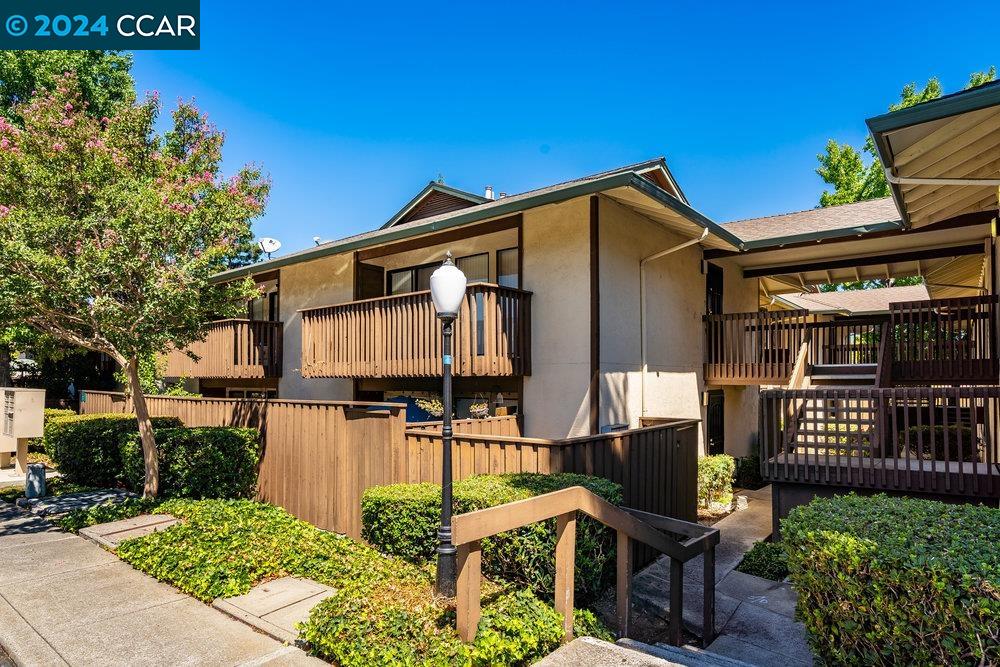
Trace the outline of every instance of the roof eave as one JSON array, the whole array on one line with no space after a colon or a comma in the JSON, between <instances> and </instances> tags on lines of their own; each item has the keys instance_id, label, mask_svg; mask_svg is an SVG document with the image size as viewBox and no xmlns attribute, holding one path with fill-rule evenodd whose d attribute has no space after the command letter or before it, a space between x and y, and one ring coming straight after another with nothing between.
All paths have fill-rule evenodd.
<instances>
[{"instance_id":1,"label":"roof eave","mask_svg":"<svg viewBox=\"0 0 1000 667\"><path fill-rule=\"evenodd\" d=\"M486 203L492 200L433 181L431 181L415 196L384 224L378 229L386 229L394 225L417 205L426 195L435 190L464 199L475 205Z\"/></svg>"},{"instance_id":2,"label":"roof eave","mask_svg":"<svg viewBox=\"0 0 1000 667\"><path fill-rule=\"evenodd\" d=\"M738 249L742 247L744 242L732 233L726 230L720 225L687 204L641 176L631 173L631 178L628 184L643 193L697 225L708 230L714 235Z\"/></svg>"},{"instance_id":3,"label":"roof eave","mask_svg":"<svg viewBox=\"0 0 1000 667\"><path fill-rule=\"evenodd\" d=\"M859 226L799 234L742 242L742 250L751 250L767 248L779 248L785 245L814 241L819 242L830 239L842 238L852 236L861 236L870 233L903 229L901 220L865 224Z\"/></svg>"},{"instance_id":4,"label":"roof eave","mask_svg":"<svg viewBox=\"0 0 1000 667\"><path fill-rule=\"evenodd\" d=\"M501 200L495 205L485 209L476 207L441 220L432 219L427 223L392 230L388 229L385 234L342 242L334 242L282 257L219 273L212 277L212 282L218 283L311 260L373 246L478 222L509 216L534 207L555 203L617 187L629 185L634 178L639 178L632 172L624 172L526 198L511 201Z\"/></svg>"},{"instance_id":5,"label":"roof eave","mask_svg":"<svg viewBox=\"0 0 1000 667\"><path fill-rule=\"evenodd\" d=\"M903 109L879 115L866 120L866 124L873 139L880 159L884 168L892 170L894 166L892 152L885 137L887 133L908 127L981 109L1000 104L1000 86L988 86L944 98L932 100ZM910 228L911 222L903 202L902 192L898 184L889 184L893 198L902 217L904 228Z\"/></svg>"}]
</instances>

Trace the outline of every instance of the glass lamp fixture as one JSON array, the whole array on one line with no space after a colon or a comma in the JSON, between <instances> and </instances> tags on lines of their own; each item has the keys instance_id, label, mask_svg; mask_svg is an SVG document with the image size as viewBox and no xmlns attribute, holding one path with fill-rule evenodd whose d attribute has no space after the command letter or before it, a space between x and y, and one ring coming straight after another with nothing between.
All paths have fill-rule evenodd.
<instances>
[{"instance_id":1,"label":"glass lamp fixture","mask_svg":"<svg viewBox=\"0 0 1000 667\"><path fill-rule=\"evenodd\" d=\"M466 291L467 281L465 274L454 264L450 250L443 264L435 270L430 279L430 286L432 299L438 317L456 317L459 311Z\"/></svg>"}]
</instances>

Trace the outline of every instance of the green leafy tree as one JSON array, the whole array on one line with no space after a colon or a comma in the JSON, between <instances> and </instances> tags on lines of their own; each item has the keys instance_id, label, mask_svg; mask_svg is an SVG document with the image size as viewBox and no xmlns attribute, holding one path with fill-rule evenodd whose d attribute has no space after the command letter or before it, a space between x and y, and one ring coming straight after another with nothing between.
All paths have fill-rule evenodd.
<instances>
[{"instance_id":1,"label":"green leafy tree","mask_svg":"<svg viewBox=\"0 0 1000 667\"><path fill-rule=\"evenodd\" d=\"M135 102L134 82L131 75L132 55L117 51L92 50L88 51L0 51L0 115L19 127L23 123L16 106L32 97L37 91L52 89L57 78L67 72L76 72L82 98L86 105L86 112L95 118L113 115L116 106ZM0 386L10 386L12 382L11 371L12 359L16 351L31 351L38 361L53 360L71 352L65 345L60 345L18 322L0 322Z\"/></svg>"},{"instance_id":2,"label":"green leafy tree","mask_svg":"<svg viewBox=\"0 0 1000 667\"><path fill-rule=\"evenodd\" d=\"M861 151L848 144L842 144L833 139L828 140L825 152L816 156L820 164L816 172L833 190L824 190L820 198L820 206L827 207L889 196L890 190L872 138L868 135ZM901 91L899 101L889 106L889 111L895 111L940 97L943 91L938 78L931 78L921 89L914 83L908 83ZM971 73L966 89L995 80L997 70L991 66L987 71Z\"/></svg>"},{"instance_id":3,"label":"green leafy tree","mask_svg":"<svg viewBox=\"0 0 1000 667\"><path fill-rule=\"evenodd\" d=\"M132 55L116 51L89 50L85 51L0 51L0 114L17 125L20 118L17 106L27 101L39 91L52 89L57 78L68 72L76 73L82 98L88 105L88 113L97 118L111 116L120 104L130 104L135 101L134 81L130 73L132 65Z\"/></svg>"},{"instance_id":4,"label":"green leafy tree","mask_svg":"<svg viewBox=\"0 0 1000 667\"><path fill-rule=\"evenodd\" d=\"M252 240L251 221L262 213L269 186L257 167L245 167L228 180L221 175L223 136L193 105L181 103L173 113L171 129L161 135L153 131L160 109L157 98L122 106L110 117L92 118L77 78L71 74L55 78L56 88L15 106L23 125L0 120L0 319L20 322L68 343L107 354L120 364L127 376L141 436L146 468L144 494L155 497L159 486L156 444L140 379L140 361L175 346L183 348L204 335L204 324L214 316L234 316L257 291L250 279L218 285L209 280Z\"/></svg>"}]
</instances>

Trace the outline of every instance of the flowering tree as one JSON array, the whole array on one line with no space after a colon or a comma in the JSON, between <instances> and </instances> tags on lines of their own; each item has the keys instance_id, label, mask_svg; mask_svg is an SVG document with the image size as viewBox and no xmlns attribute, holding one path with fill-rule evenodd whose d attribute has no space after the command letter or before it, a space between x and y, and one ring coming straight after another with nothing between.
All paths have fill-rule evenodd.
<instances>
[{"instance_id":1,"label":"flowering tree","mask_svg":"<svg viewBox=\"0 0 1000 667\"><path fill-rule=\"evenodd\" d=\"M262 213L269 186L258 168L245 167L229 180L219 174L224 137L192 105L181 103L174 112L171 130L159 135L153 129L161 107L155 96L142 103L121 104L110 117L95 118L89 114L75 75L58 76L53 90L43 91L15 108L22 121L18 126L0 117L0 320L17 321L75 345L108 354L123 367L129 382L143 446L146 469L144 494L152 497L158 493L157 447L137 374L140 360L201 338L206 320L235 315L256 292L250 279L222 285L211 284L209 277L230 265L252 242L251 221Z\"/></svg>"}]
</instances>

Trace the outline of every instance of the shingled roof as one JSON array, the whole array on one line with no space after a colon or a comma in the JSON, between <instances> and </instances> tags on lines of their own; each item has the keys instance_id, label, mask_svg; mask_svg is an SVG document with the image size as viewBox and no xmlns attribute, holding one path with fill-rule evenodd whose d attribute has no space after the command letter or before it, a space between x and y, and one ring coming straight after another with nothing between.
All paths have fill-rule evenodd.
<instances>
[{"instance_id":1,"label":"shingled roof","mask_svg":"<svg viewBox=\"0 0 1000 667\"><path fill-rule=\"evenodd\" d=\"M837 313L860 314L888 312L890 303L898 303L912 301L921 301L930 299L927 287L922 285L898 286L871 289L813 293L783 294L777 298L795 308L803 308L815 313Z\"/></svg>"},{"instance_id":2,"label":"shingled roof","mask_svg":"<svg viewBox=\"0 0 1000 667\"><path fill-rule=\"evenodd\" d=\"M861 233L902 227L902 220L891 197L835 206L819 208L771 216L722 223L722 227L747 242L757 242L780 238L786 242L805 240L809 237L845 235L851 233Z\"/></svg>"}]
</instances>

